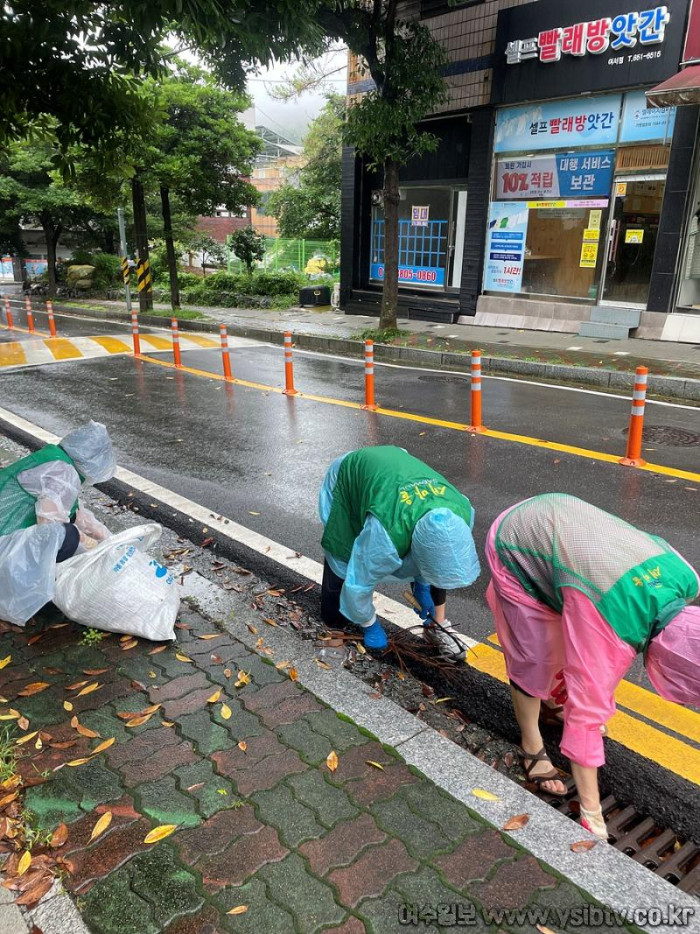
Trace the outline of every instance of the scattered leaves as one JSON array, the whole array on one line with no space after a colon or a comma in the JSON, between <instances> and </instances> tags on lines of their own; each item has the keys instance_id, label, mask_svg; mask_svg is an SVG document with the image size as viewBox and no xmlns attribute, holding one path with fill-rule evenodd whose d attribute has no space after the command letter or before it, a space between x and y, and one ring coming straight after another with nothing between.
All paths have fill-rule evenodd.
<instances>
[{"instance_id":1,"label":"scattered leaves","mask_svg":"<svg viewBox=\"0 0 700 934\"><path fill-rule=\"evenodd\" d=\"M244 741L240 741L237 745L240 750L245 753L247 750L247 743Z\"/></svg>"},{"instance_id":2,"label":"scattered leaves","mask_svg":"<svg viewBox=\"0 0 700 934\"><path fill-rule=\"evenodd\" d=\"M175 656L177 660L181 661L182 662L192 662L192 659L187 656L183 654L178 652Z\"/></svg>"},{"instance_id":3,"label":"scattered leaves","mask_svg":"<svg viewBox=\"0 0 700 934\"><path fill-rule=\"evenodd\" d=\"M537 924L536 927L540 934L557 934L553 930L543 925Z\"/></svg>"},{"instance_id":4,"label":"scattered leaves","mask_svg":"<svg viewBox=\"0 0 700 934\"><path fill-rule=\"evenodd\" d=\"M89 683L87 680L82 680L84 681L77 682L66 687L65 688L66 691L71 691L76 690L84 686Z\"/></svg>"},{"instance_id":5,"label":"scattered leaves","mask_svg":"<svg viewBox=\"0 0 700 934\"><path fill-rule=\"evenodd\" d=\"M247 673L243 671L238 671L237 676L237 680L235 683L236 688L251 684L251 676ZM290 672L290 678L291 676L291 670Z\"/></svg>"},{"instance_id":6,"label":"scattered leaves","mask_svg":"<svg viewBox=\"0 0 700 934\"><path fill-rule=\"evenodd\" d=\"M148 833L144 839L144 844L151 844L156 843L172 834L177 829L177 825L172 824L168 825L160 825Z\"/></svg>"},{"instance_id":7,"label":"scattered leaves","mask_svg":"<svg viewBox=\"0 0 700 934\"><path fill-rule=\"evenodd\" d=\"M226 913L229 915L240 915L246 913L248 910L248 906L241 904L231 909Z\"/></svg>"},{"instance_id":8,"label":"scattered leaves","mask_svg":"<svg viewBox=\"0 0 700 934\"><path fill-rule=\"evenodd\" d=\"M99 733L84 726L85 725L80 724L77 717L73 717L71 722L71 726L81 735L87 738L99 738Z\"/></svg>"},{"instance_id":9,"label":"scattered leaves","mask_svg":"<svg viewBox=\"0 0 700 934\"><path fill-rule=\"evenodd\" d=\"M60 823L52 835L49 842L50 847L54 849L62 847L67 841L69 832L66 823Z\"/></svg>"},{"instance_id":10,"label":"scattered leaves","mask_svg":"<svg viewBox=\"0 0 700 934\"><path fill-rule=\"evenodd\" d=\"M507 820L503 827L503 830L508 831L512 831L519 830L525 827L529 821L529 814L525 813L523 814L515 815Z\"/></svg>"},{"instance_id":11,"label":"scattered leaves","mask_svg":"<svg viewBox=\"0 0 700 934\"><path fill-rule=\"evenodd\" d=\"M79 758L68 762L65 764L70 767L76 767L85 764L91 760L92 756L87 757Z\"/></svg>"},{"instance_id":12,"label":"scattered leaves","mask_svg":"<svg viewBox=\"0 0 700 934\"><path fill-rule=\"evenodd\" d=\"M16 745L21 745L29 741L39 734L37 730L23 736L16 741Z\"/></svg>"},{"instance_id":13,"label":"scattered leaves","mask_svg":"<svg viewBox=\"0 0 700 934\"><path fill-rule=\"evenodd\" d=\"M63 705L64 709L69 712L73 711L73 705L70 701L64 700Z\"/></svg>"},{"instance_id":14,"label":"scattered leaves","mask_svg":"<svg viewBox=\"0 0 700 934\"><path fill-rule=\"evenodd\" d=\"M292 663L290 660L285 660L277 663L274 667L278 670L283 670L287 668L291 667Z\"/></svg>"},{"instance_id":15,"label":"scattered leaves","mask_svg":"<svg viewBox=\"0 0 700 934\"><path fill-rule=\"evenodd\" d=\"M260 512L249 510L249 514L255 516L260 516L261 514Z\"/></svg>"},{"instance_id":16,"label":"scattered leaves","mask_svg":"<svg viewBox=\"0 0 700 934\"><path fill-rule=\"evenodd\" d=\"M131 637L126 641L121 644L121 649L125 651L135 648L139 644L135 638Z\"/></svg>"},{"instance_id":17,"label":"scattered leaves","mask_svg":"<svg viewBox=\"0 0 700 934\"><path fill-rule=\"evenodd\" d=\"M151 650L147 653L149 656L158 654L164 651L167 647L167 645L160 645L162 646L158 646Z\"/></svg>"},{"instance_id":18,"label":"scattered leaves","mask_svg":"<svg viewBox=\"0 0 700 934\"><path fill-rule=\"evenodd\" d=\"M18 692L18 696L27 697L34 695L43 691L50 686L50 683L38 681L40 682L33 682L25 686L22 690Z\"/></svg>"},{"instance_id":19,"label":"scattered leaves","mask_svg":"<svg viewBox=\"0 0 700 934\"><path fill-rule=\"evenodd\" d=\"M97 690L101 689L102 685L97 682L93 682L79 691L76 696L77 697L83 696L91 693Z\"/></svg>"},{"instance_id":20,"label":"scattered leaves","mask_svg":"<svg viewBox=\"0 0 700 934\"><path fill-rule=\"evenodd\" d=\"M17 869L17 875L21 876L25 874L31 865L32 861L32 856L29 850L25 851L20 860Z\"/></svg>"},{"instance_id":21,"label":"scattered leaves","mask_svg":"<svg viewBox=\"0 0 700 934\"><path fill-rule=\"evenodd\" d=\"M222 690L218 689L207 699L207 703L212 704L218 702L221 696Z\"/></svg>"},{"instance_id":22,"label":"scattered leaves","mask_svg":"<svg viewBox=\"0 0 700 934\"><path fill-rule=\"evenodd\" d=\"M501 799L498 796L486 790L478 788L474 788L471 793L475 797L483 800L492 801L497 801Z\"/></svg>"},{"instance_id":23,"label":"scattered leaves","mask_svg":"<svg viewBox=\"0 0 700 934\"><path fill-rule=\"evenodd\" d=\"M373 760L366 760L366 764L370 765L382 771L384 770L384 766L381 764Z\"/></svg>"},{"instance_id":24,"label":"scattered leaves","mask_svg":"<svg viewBox=\"0 0 700 934\"><path fill-rule=\"evenodd\" d=\"M326 759L326 764L330 772L334 772L337 770L339 762L336 752L333 749L328 755Z\"/></svg>"},{"instance_id":25,"label":"scattered leaves","mask_svg":"<svg viewBox=\"0 0 700 934\"><path fill-rule=\"evenodd\" d=\"M366 650L364 646L362 643L356 642L354 644L357 650L360 655L364 655L366 654Z\"/></svg>"},{"instance_id":26,"label":"scattered leaves","mask_svg":"<svg viewBox=\"0 0 700 934\"><path fill-rule=\"evenodd\" d=\"M0 714L0 721L8 720L19 719L21 716L20 712L12 708L11 707L7 713Z\"/></svg>"},{"instance_id":27,"label":"scattered leaves","mask_svg":"<svg viewBox=\"0 0 700 934\"><path fill-rule=\"evenodd\" d=\"M576 853L589 851L594 848L597 844L597 840L588 839L586 840L579 841L570 845L570 850Z\"/></svg>"},{"instance_id":28,"label":"scattered leaves","mask_svg":"<svg viewBox=\"0 0 700 934\"><path fill-rule=\"evenodd\" d=\"M139 716L138 715L129 719L125 724L126 728L134 728L140 726L144 724L150 720L152 713L147 714Z\"/></svg>"},{"instance_id":29,"label":"scattered leaves","mask_svg":"<svg viewBox=\"0 0 700 934\"><path fill-rule=\"evenodd\" d=\"M289 675L290 679L294 682L298 680L298 674L295 668L293 666L289 671Z\"/></svg>"},{"instance_id":30,"label":"scattered leaves","mask_svg":"<svg viewBox=\"0 0 700 934\"><path fill-rule=\"evenodd\" d=\"M51 888L54 881L54 877L48 873L40 875L32 885L31 885L16 899L15 904L30 907L36 904Z\"/></svg>"},{"instance_id":31,"label":"scattered leaves","mask_svg":"<svg viewBox=\"0 0 700 934\"><path fill-rule=\"evenodd\" d=\"M202 640L209 640L218 638L222 637L223 633L213 633L200 635L196 637Z\"/></svg>"},{"instance_id":32,"label":"scattered leaves","mask_svg":"<svg viewBox=\"0 0 700 934\"><path fill-rule=\"evenodd\" d=\"M230 708L227 704L223 703L221 707L221 711L220 712L223 719L228 720L232 717L232 712Z\"/></svg>"},{"instance_id":33,"label":"scattered leaves","mask_svg":"<svg viewBox=\"0 0 700 934\"><path fill-rule=\"evenodd\" d=\"M0 670L4 669L6 667L10 664L12 656L10 655L9 655L4 658L0 660Z\"/></svg>"},{"instance_id":34,"label":"scattered leaves","mask_svg":"<svg viewBox=\"0 0 700 934\"><path fill-rule=\"evenodd\" d=\"M17 725L21 730L26 731L29 726L29 720L25 716L21 716L17 721Z\"/></svg>"},{"instance_id":35,"label":"scattered leaves","mask_svg":"<svg viewBox=\"0 0 700 934\"><path fill-rule=\"evenodd\" d=\"M87 675L91 677L95 677L107 672L111 669L108 668L103 668L99 669L89 669L83 670L83 674Z\"/></svg>"},{"instance_id":36,"label":"scattered leaves","mask_svg":"<svg viewBox=\"0 0 700 934\"><path fill-rule=\"evenodd\" d=\"M91 833L89 840L91 842L103 834L109 826L112 820L112 811L106 811L95 824Z\"/></svg>"},{"instance_id":37,"label":"scattered leaves","mask_svg":"<svg viewBox=\"0 0 700 934\"><path fill-rule=\"evenodd\" d=\"M117 738L113 737L105 740L92 750L92 756L96 755L104 751L109 748L115 743L116 739Z\"/></svg>"}]
</instances>

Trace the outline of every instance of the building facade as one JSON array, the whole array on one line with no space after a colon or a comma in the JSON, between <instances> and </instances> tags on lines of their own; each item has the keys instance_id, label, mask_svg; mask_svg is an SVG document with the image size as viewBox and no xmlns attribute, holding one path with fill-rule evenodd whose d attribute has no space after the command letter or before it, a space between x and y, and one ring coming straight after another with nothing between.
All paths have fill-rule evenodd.
<instances>
[{"instance_id":1,"label":"building facade","mask_svg":"<svg viewBox=\"0 0 700 934\"><path fill-rule=\"evenodd\" d=\"M540 0L524 3L477 0L450 8L436 0L424 0L407 11L423 18L437 39L445 43L451 61L446 75L450 102L426 124L441 140L437 152L407 165L402 174L400 243L401 311L411 317L552 329L610 336L664 336L669 312L700 302L700 242L691 175L697 172L698 107L654 107L644 93L680 70L688 20L689 0L641 5L633 0L588 0L584 7L573 0ZM380 181L348 150L344 161L342 298L349 313L371 313L381 289L383 230ZM350 93L367 89L351 78Z\"/></svg>"}]
</instances>

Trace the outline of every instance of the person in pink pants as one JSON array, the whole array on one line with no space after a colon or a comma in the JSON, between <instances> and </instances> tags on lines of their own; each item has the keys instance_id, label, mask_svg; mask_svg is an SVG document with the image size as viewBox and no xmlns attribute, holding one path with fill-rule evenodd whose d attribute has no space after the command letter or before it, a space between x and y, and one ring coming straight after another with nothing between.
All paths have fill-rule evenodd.
<instances>
[{"instance_id":1,"label":"person in pink pants","mask_svg":"<svg viewBox=\"0 0 700 934\"><path fill-rule=\"evenodd\" d=\"M605 724L615 711L614 691L639 651L643 653L649 680L663 698L685 705L700 706L700 608L687 605L698 597L700 581L695 570L669 544L574 496L551 493L527 499L502 513L491 526L485 550L492 577L486 594L504 654L516 717L521 731L520 756L528 779L550 794L561 795L566 791L546 752L539 729L541 703L563 702L563 734L560 750L569 757L581 804L582 825L607 840L596 772L605 761L603 738Z\"/></svg>"}]
</instances>

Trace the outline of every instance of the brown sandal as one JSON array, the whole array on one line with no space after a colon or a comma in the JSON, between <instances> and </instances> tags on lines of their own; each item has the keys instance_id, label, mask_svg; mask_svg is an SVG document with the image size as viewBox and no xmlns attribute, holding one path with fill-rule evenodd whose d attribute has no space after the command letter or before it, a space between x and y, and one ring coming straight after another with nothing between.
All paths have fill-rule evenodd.
<instances>
[{"instance_id":1,"label":"brown sandal","mask_svg":"<svg viewBox=\"0 0 700 934\"><path fill-rule=\"evenodd\" d=\"M521 761L527 782L536 785L539 790L544 790L545 793L556 797L565 797L568 793L566 789L562 792L547 791L541 788L543 783L549 781L558 781L563 782L560 772L552 766L552 769L547 773L535 776L531 774L536 763L545 761L552 764L544 745L539 752L535 754L527 753L519 746L517 750L518 756ZM526 765L527 760L530 764Z\"/></svg>"},{"instance_id":2,"label":"brown sandal","mask_svg":"<svg viewBox=\"0 0 700 934\"><path fill-rule=\"evenodd\" d=\"M547 725L562 726L564 722L563 716L564 708L563 706L550 706L542 702L540 710L540 721Z\"/></svg>"}]
</instances>

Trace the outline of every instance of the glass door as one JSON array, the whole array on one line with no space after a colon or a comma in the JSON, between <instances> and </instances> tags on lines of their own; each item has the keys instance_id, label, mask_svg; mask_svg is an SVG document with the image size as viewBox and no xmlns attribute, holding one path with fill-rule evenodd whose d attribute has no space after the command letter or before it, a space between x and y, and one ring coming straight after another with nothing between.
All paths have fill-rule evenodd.
<instances>
[{"instance_id":1,"label":"glass door","mask_svg":"<svg viewBox=\"0 0 700 934\"><path fill-rule=\"evenodd\" d=\"M666 180L665 175L647 175L616 179L609 231L606 272L602 298L603 302L646 307Z\"/></svg>"}]
</instances>

